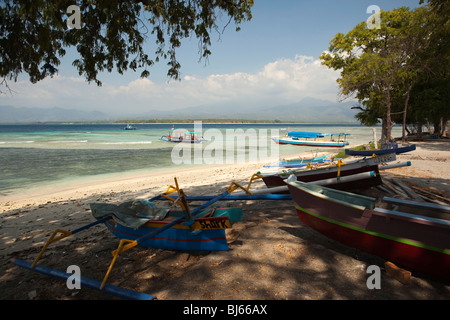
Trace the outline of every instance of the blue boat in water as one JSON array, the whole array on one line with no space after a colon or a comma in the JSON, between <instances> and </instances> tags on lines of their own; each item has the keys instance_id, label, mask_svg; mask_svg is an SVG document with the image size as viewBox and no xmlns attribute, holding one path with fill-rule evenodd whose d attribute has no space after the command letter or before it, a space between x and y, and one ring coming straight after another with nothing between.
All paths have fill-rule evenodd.
<instances>
[{"instance_id":1,"label":"blue boat in water","mask_svg":"<svg viewBox=\"0 0 450 320\"><path fill-rule=\"evenodd\" d=\"M324 147L336 147L340 148L349 145L347 138L350 134L344 133L327 133L305 132L297 132L293 131L288 133L282 137L274 137L272 140L278 144L287 144L301 146Z\"/></svg>"}]
</instances>

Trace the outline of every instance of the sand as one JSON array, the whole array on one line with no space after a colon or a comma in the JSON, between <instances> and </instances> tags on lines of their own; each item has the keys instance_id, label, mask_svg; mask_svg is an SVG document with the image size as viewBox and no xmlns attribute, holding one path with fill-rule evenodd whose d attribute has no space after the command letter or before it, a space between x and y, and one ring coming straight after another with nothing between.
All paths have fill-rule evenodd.
<instances>
[{"instance_id":1,"label":"sand","mask_svg":"<svg viewBox=\"0 0 450 320\"><path fill-rule=\"evenodd\" d=\"M244 221L236 223L228 233L230 250L225 252L181 252L137 247L121 254L109 278L108 283L153 295L159 300L330 300L407 299L421 300L450 298L450 284L414 272L410 285L404 285L386 274L383 260L332 241L304 225L297 217L291 201L252 201L226 202L221 204L243 207ZM17 267L10 260L14 258L32 262L54 229L73 230L94 221L88 205L93 202L120 203L134 199L150 198L165 191L168 185L174 184L174 176L188 195L217 195L223 192L233 180L244 185L263 164L252 164L198 167L174 171L164 171L81 182L73 185L64 185L29 190L25 193L0 197L0 299L23 300L68 300L119 299L87 288L69 290L64 282ZM102 224L51 245L39 264L65 271L69 265L80 265L83 276L101 281L111 260L111 251L117 248L118 241ZM435 194L444 202L450 199L450 140L416 142L416 151L396 156L399 162L411 160L412 166L384 171L383 176L392 177ZM381 266L382 274L381 289L367 289L367 268L371 265ZM254 183L254 189L263 187L262 180Z\"/></svg>"}]
</instances>

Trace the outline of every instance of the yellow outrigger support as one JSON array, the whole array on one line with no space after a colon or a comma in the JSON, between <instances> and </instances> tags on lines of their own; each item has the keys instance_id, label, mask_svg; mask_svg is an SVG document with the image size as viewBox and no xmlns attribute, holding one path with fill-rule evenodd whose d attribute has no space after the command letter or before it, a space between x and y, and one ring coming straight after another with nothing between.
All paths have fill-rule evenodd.
<instances>
[{"instance_id":1,"label":"yellow outrigger support","mask_svg":"<svg viewBox=\"0 0 450 320\"><path fill-rule=\"evenodd\" d=\"M79 228L73 231L69 231L60 229L56 229L49 238L40 252L37 257L32 264L30 268L34 268L50 244L59 241L68 237L72 235L87 229L98 224L105 222L111 219L110 217L105 217L103 218L98 220L85 226ZM58 234L62 234L61 235L57 237Z\"/></svg>"},{"instance_id":2,"label":"yellow outrigger support","mask_svg":"<svg viewBox=\"0 0 450 320\"><path fill-rule=\"evenodd\" d=\"M47 248L50 244L58 241L68 237L69 236L73 234L71 231L64 230L60 229L56 229L50 237L48 241L47 241L35 260L34 261L31 266L31 268L34 268L40 259ZM58 237L56 237L57 234L61 233L59 234L62 234Z\"/></svg>"},{"instance_id":3,"label":"yellow outrigger support","mask_svg":"<svg viewBox=\"0 0 450 320\"><path fill-rule=\"evenodd\" d=\"M246 188L235 182L232 182L229 187L228 190L229 193L231 193L238 188L240 188L246 192L247 194L252 195L252 194L249 190L251 186L252 183L257 180L263 178L262 175L256 173L252 175Z\"/></svg>"},{"instance_id":4,"label":"yellow outrigger support","mask_svg":"<svg viewBox=\"0 0 450 320\"><path fill-rule=\"evenodd\" d=\"M338 163L337 164L338 170L337 177L340 178L341 166L345 165L345 163L340 159L338 159Z\"/></svg>"}]
</instances>

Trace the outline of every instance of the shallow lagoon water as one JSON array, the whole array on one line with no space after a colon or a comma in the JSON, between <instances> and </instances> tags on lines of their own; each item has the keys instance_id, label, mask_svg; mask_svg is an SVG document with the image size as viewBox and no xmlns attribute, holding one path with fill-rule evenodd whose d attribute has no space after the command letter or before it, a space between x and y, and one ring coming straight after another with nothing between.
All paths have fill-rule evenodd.
<instances>
[{"instance_id":1,"label":"shallow lagoon water","mask_svg":"<svg viewBox=\"0 0 450 320\"><path fill-rule=\"evenodd\" d=\"M373 128L358 125L320 124L198 124L184 124L174 125L178 129L200 129L202 134L209 139L201 144L177 144L161 141L161 136L168 134L171 124L135 124L136 130L124 130L125 125L119 124L50 124L0 125L0 195L55 182L86 177L93 178L100 175L122 173L140 170L148 171L180 168L195 165L217 164L241 161L259 161L263 164L283 156L313 152L338 152L339 149L326 149L285 145L279 146L272 142L271 137L290 131L333 132L342 132L351 134L349 138L351 145L366 143L373 140ZM394 127L393 136L399 136L401 128ZM376 127L378 136L382 128Z\"/></svg>"}]
</instances>

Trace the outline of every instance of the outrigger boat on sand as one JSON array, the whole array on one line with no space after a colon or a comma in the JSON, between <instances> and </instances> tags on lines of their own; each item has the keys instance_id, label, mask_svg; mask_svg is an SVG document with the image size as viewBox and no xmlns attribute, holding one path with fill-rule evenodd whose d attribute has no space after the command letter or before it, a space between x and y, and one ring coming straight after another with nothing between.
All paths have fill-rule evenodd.
<instances>
[{"instance_id":1,"label":"outrigger boat on sand","mask_svg":"<svg viewBox=\"0 0 450 320\"><path fill-rule=\"evenodd\" d=\"M378 185L382 183L379 170L391 168L393 166L386 166L383 164L397 160L395 154L387 154L389 155L379 156L352 161L347 163L339 159L323 165L319 163L317 166L309 165L302 168L272 172L274 171L259 172L267 188L281 187L286 185L284 180L292 175L296 176L298 181L309 182L316 182L321 181L329 187L341 190L351 190L370 187ZM395 166L409 166L410 162L394 165Z\"/></svg>"},{"instance_id":2,"label":"outrigger boat on sand","mask_svg":"<svg viewBox=\"0 0 450 320\"><path fill-rule=\"evenodd\" d=\"M390 153L394 153L399 154L408 152L416 150L416 146L415 144L403 147L396 147L387 149L371 150L360 151L356 150L345 149L345 153L346 155L359 156L367 156L378 155L382 155Z\"/></svg>"},{"instance_id":3,"label":"outrigger boat on sand","mask_svg":"<svg viewBox=\"0 0 450 320\"><path fill-rule=\"evenodd\" d=\"M301 167L305 166L309 163L318 163L323 162L330 159L328 155L321 155L323 156L318 156L310 158L285 159L281 160L278 164L268 165L263 166L266 167L277 167L290 168Z\"/></svg>"},{"instance_id":4,"label":"outrigger boat on sand","mask_svg":"<svg viewBox=\"0 0 450 320\"><path fill-rule=\"evenodd\" d=\"M249 185L245 188L235 182L231 183L228 189L220 195L211 197L204 203L191 211L188 204L186 194L179 188L177 180L175 179L176 186L169 186L166 192L149 200L127 202L121 205L91 204L92 213L96 221L72 231L58 229L53 232L33 263L31 263L14 258L12 262L18 266L34 271L66 280L73 275L68 273L42 266L37 264L49 245L102 223L106 225L108 229L120 239L118 248L112 252L113 258L102 282L87 278L81 277L81 285L103 292L128 299L153 299L153 296L107 284L106 282L119 254L132 248L138 246L177 250L223 251L229 249L226 239L225 229L232 227L232 222L242 220L242 208L215 208L208 210L206 209L218 201L226 199L233 191L239 188L250 194L248 190L253 180L260 178L256 176L251 178ZM182 211L175 211L157 208L152 202L160 199L169 200L181 206ZM177 191L177 198L168 196Z\"/></svg>"},{"instance_id":5,"label":"outrigger boat on sand","mask_svg":"<svg viewBox=\"0 0 450 320\"><path fill-rule=\"evenodd\" d=\"M287 144L301 146L326 147L338 147L338 148L347 146L349 143L346 138L351 134L343 133L326 133L304 132L297 132L293 131L288 133L282 137L272 137L273 141L278 144Z\"/></svg>"},{"instance_id":6,"label":"outrigger boat on sand","mask_svg":"<svg viewBox=\"0 0 450 320\"><path fill-rule=\"evenodd\" d=\"M446 206L397 199L385 197L380 201L374 198L319 186L298 181L286 181L300 220L310 227L336 241L380 257L396 264L403 268L428 274L449 281L450 273L450 207ZM408 210L400 210L403 205Z\"/></svg>"}]
</instances>

